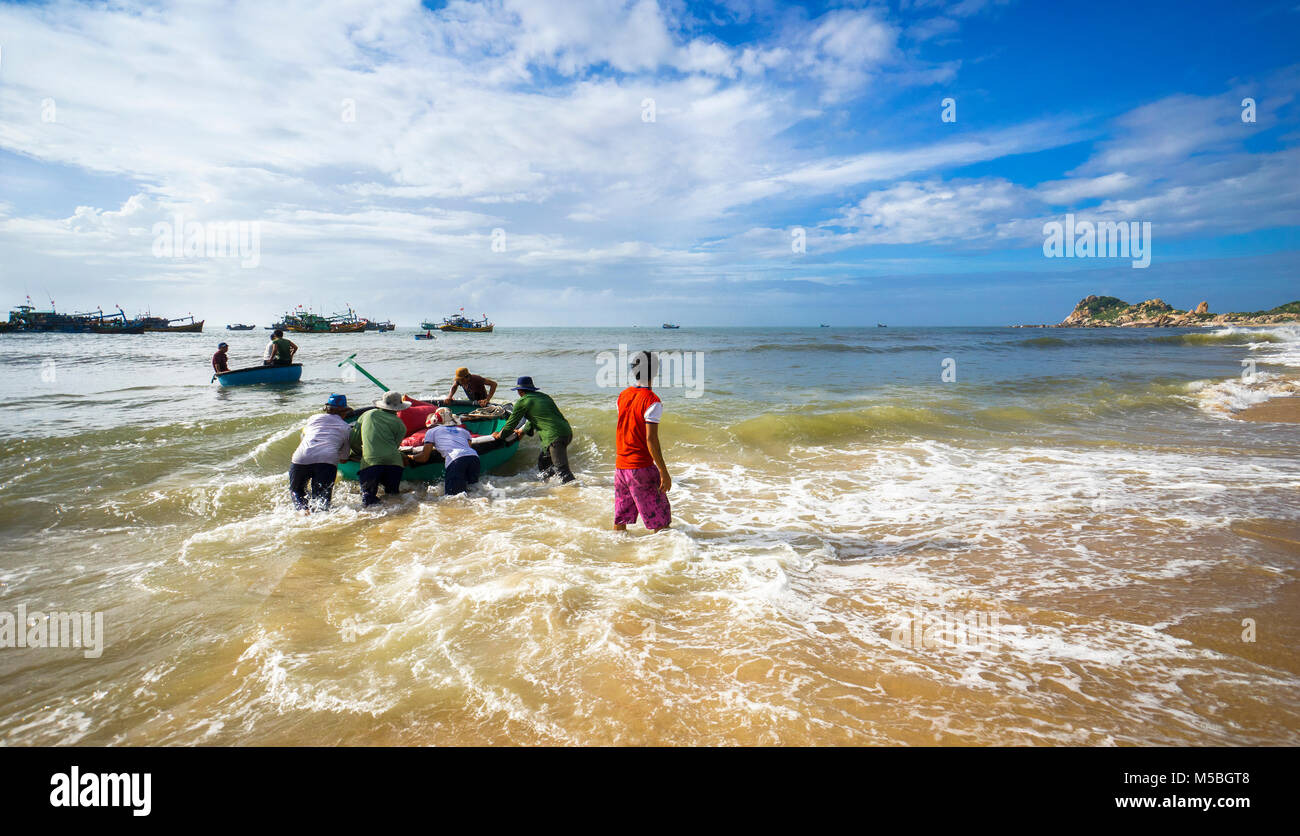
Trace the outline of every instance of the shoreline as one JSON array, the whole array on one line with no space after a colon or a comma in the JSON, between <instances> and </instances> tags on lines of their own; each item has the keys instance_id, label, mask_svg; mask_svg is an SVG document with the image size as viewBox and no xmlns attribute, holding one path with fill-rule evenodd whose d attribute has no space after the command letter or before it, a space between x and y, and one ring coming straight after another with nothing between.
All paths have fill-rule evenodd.
<instances>
[{"instance_id":1,"label":"shoreline","mask_svg":"<svg viewBox=\"0 0 1300 836\"><path fill-rule=\"evenodd\" d=\"M1144 323L1128 323L1119 325L1098 323L1076 324L1016 324L1005 326L1009 328L1051 328L1074 329L1134 329L1149 328L1153 329L1194 328L1221 328L1230 327L1253 328L1272 328L1282 326L1300 325L1300 319L1269 323L1249 322L1213 322L1168 324Z\"/></svg>"},{"instance_id":2,"label":"shoreline","mask_svg":"<svg viewBox=\"0 0 1300 836\"><path fill-rule=\"evenodd\" d=\"M1275 423L1300 424L1300 395L1287 395L1268 399L1260 403L1252 405L1231 415L1234 419L1258 423Z\"/></svg>"}]
</instances>

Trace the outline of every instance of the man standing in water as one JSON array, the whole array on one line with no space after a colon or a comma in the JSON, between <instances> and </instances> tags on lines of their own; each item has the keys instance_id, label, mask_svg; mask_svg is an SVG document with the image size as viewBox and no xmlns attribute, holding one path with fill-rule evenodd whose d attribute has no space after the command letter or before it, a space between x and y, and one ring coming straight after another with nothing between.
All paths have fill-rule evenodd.
<instances>
[{"instance_id":1,"label":"man standing in water","mask_svg":"<svg viewBox=\"0 0 1300 836\"><path fill-rule=\"evenodd\" d=\"M263 364L267 366L284 366L291 365L298 349L296 344L284 338L283 330L278 329L273 332L272 339L268 344L264 353Z\"/></svg>"},{"instance_id":2,"label":"man standing in water","mask_svg":"<svg viewBox=\"0 0 1300 836\"><path fill-rule=\"evenodd\" d=\"M561 483L573 482L575 477L570 470L567 455L567 446L572 442L572 429L558 408L553 399L536 388L531 377L523 375L517 379L515 390L520 397L513 405L511 416L500 430L492 434L497 439L509 434L526 418L529 422L528 434L538 433L541 449L538 461L538 468L544 480L558 473Z\"/></svg>"},{"instance_id":3,"label":"man standing in water","mask_svg":"<svg viewBox=\"0 0 1300 836\"><path fill-rule=\"evenodd\" d=\"M348 460L350 453L351 426L343 419L350 411L345 394L331 394L321 412L309 419L301 432L301 442L292 457L289 471L290 493L296 509L305 512L310 511L304 494L309 480L311 487L311 500L322 510L329 510L339 462Z\"/></svg>"},{"instance_id":4,"label":"man standing in water","mask_svg":"<svg viewBox=\"0 0 1300 836\"><path fill-rule=\"evenodd\" d=\"M357 478L361 487L363 508L379 503L378 490L382 484L386 495L396 495L399 491L403 470L403 458L400 447L406 433L405 425L396 413L411 406L401 393L388 390L383 398L374 402L375 409L365 411L358 422L362 448L362 459Z\"/></svg>"},{"instance_id":5,"label":"man standing in water","mask_svg":"<svg viewBox=\"0 0 1300 836\"><path fill-rule=\"evenodd\" d=\"M620 394L617 403L615 499L614 530L624 531L629 523L635 523L639 514L646 528L655 531L667 528L671 521L671 506L666 493L671 489L672 481L662 454L658 431L662 413L662 401L651 389L655 358L650 351L637 352L631 363L633 383Z\"/></svg>"}]
</instances>

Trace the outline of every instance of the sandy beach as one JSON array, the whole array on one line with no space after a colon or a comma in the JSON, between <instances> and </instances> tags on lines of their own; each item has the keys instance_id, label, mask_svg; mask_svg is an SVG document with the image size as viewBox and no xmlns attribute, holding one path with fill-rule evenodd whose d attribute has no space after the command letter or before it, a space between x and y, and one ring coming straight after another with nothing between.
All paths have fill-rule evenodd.
<instances>
[{"instance_id":1,"label":"sandy beach","mask_svg":"<svg viewBox=\"0 0 1300 836\"><path fill-rule=\"evenodd\" d=\"M1237 413L1233 417L1246 421L1265 423L1282 423L1295 424L1300 423L1300 396L1289 396L1276 398L1251 406Z\"/></svg>"}]
</instances>

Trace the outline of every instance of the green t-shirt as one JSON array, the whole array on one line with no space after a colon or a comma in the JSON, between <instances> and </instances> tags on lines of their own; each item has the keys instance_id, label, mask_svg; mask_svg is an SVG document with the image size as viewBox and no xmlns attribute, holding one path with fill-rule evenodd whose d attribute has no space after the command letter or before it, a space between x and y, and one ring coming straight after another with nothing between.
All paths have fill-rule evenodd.
<instances>
[{"instance_id":1,"label":"green t-shirt","mask_svg":"<svg viewBox=\"0 0 1300 836\"><path fill-rule=\"evenodd\" d=\"M530 421L529 435L535 430L538 434L541 447L546 448L557 439L572 436L571 426L563 416L552 398L541 392L526 392L514 403L512 414L502 429L502 436L510 432L526 418Z\"/></svg>"},{"instance_id":2,"label":"green t-shirt","mask_svg":"<svg viewBox=\"0 0 1300 836\"><path fill-rule=\"evenodd\" d=\"M290 341L284 338L279 338L272 341L276 347L276 362L283 364L290 364L292 361L292 354Z\"/></svg>"},{"instance_id":3,"label":"green t-shirt","mask_svg":"<svg viewBox=\"0 0 1300 836\"><path fill-rule=\"evenodd\" d=\"M362 468L378 465L390 465L403 466L403 461L399 449L402 441L406 435L405 425L395 413L376 408L364 412L359 420L362 449Z\"/></svg>"}]
</instances>

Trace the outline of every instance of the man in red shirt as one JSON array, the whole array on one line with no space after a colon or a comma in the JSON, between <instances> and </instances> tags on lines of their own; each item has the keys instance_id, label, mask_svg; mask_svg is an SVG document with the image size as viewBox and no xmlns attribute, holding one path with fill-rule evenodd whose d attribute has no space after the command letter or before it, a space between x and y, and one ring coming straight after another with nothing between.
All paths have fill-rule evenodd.
<instances>
[{"instance_id":1,"label":"man in red shirt","mask_svg":"<svg viewBox=\"0 0 1300 836\"><path fill-rule=\"evenodd\" d=\"M632 360L633 384L620 393L617 405L615 503L614 530L623 531L640 516L646 528L655 531L667 528L671 521L671 506L667 495L672 483L661 449L658 430L662 412L662 402L652 390L654 355L650 352L639 352Z\"/></svg>"},{"instance_id":2,"label":"man in red shirt","mask_svg":"<svg viewBox=\"0 0 1300 836\"><path fill-rule=\"evenodd\" d=\"M217 352L212 357L212 366L215 374L223 374L229 371L228 364L228 354L227 356L228 346L226 342L219 343Z\"/></svg>"}]
</instances>

